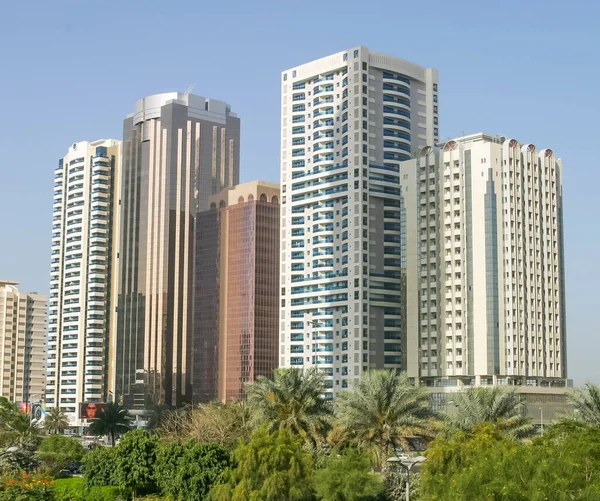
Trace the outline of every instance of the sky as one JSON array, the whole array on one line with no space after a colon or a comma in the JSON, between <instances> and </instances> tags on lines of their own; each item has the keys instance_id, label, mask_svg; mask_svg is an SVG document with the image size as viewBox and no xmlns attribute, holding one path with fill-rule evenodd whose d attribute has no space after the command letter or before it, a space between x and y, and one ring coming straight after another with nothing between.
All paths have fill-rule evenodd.
<instances>
[{"instance_id":1,"label":"sky","mask_svg":"<svg viewBox=\"0 0 600 501\"><path fill-rule=\"evenodd\" d=\"M569 378L600 383L600 304L599 141L600 91L600 2L593 0L494 0L336 1L251 1L57 0L3 1L0 19L0 278L21 281L21 290L48 293L54 168L74 141L122 137L122 122L138 99L158 92L184 91L195 82L194 93L230 103L242 122L241 182L253 180L279 181L280 73L285 69L359 45L439 70L441 140L481 131L508 136L552 150L563 159Z\"/></svg>"}]
</instances>

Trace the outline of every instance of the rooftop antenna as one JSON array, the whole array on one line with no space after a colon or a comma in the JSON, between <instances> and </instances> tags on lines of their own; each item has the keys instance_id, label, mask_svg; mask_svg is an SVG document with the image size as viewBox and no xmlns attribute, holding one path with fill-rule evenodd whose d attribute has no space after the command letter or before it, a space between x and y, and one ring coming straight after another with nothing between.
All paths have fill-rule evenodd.
<instances>
[{"instance_id":1,"label":"rooftop antenna","mask_svg":"<svg viewBox=\"0 0 600 501\"><path fill-rule=\"evenodd\" d=\"M194 88L196 84L197 83L192 83L186 90L184 93L184 95L187 95L191 93Z\"/></svg>"}]
</instances>

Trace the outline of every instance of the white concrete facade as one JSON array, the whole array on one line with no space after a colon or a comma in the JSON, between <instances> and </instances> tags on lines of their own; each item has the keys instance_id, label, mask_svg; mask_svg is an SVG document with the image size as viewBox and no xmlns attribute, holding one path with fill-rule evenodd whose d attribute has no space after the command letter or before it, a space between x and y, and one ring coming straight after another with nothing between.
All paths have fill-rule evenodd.
<instances>
[{"instance_id":1,"label":"white concrete facade","mask_svg":"<svg viewBox=\"0 0 600 501\"><path fill-rule=\"evenodd\" d=\"M411 281L416 293L407 295L408 337L409 353L414 353L418 361L409 365L409 374L428 385L497 384L551 387L563 387L566 383L566 348L562 216L562 164L549 149L538 150L534 145L499 136L477 134L448 141L442 149L426 148L415 158L401 165L403 189L411 194L411 211L407 221L407 243L410 269L417 269L417 277Z\"/></svg>"},{"instance_id":2,"label":"white concrete facade","mask_svg":"<svg viewBox=\"0 0 600 501\"><path fill-rule=\"evenodd\" d=\"M107 353L110 317L111 279L113 247L117 223L115 201L122 142L110 139L91 142L84 141L73 144L55 171L53 226L48 331L48 360L46 402L48 408L58 406L66 412L72 427L81 425L78 414L78 403L106 401L107 395L106 380Z\"/></svg>"},{"instance_id":3,"label":"white concrete facade","mask_svg":"<svg viewBox=\"0 0 600 501\"><path fill-rule=\"evenodd\" d=\"M306 368L317 366L326 374L327 398L349 386L370 368L403 368L406 356L402 328L401 298L404 266L401 257L401 217L403 202L399 181L399 164L421 148L438 140L438 92L437 71L423 68L404 60L370 51L364 47L357 47L282 72L282 121L281 180L282 184L280 366Z\"/></svg>"}]
</instances>

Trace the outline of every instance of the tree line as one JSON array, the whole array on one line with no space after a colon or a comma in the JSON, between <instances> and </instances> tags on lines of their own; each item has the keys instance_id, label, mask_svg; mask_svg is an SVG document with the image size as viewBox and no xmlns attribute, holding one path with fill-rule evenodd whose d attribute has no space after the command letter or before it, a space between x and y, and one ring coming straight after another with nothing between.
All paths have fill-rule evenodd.
<instances>
[{"instance_id":1,"label":"tree line","mask_svg":"<svg viewBox=\"0 0 600 501\"><path fill-rule=\"evenodd\" d=\"M318 370L279 369L272 379L262 377L247 387L247 401L227 404L214 403L174 410L158 405L153 408L148 430L130 430L132 422L126 410L113 403L89 425L94 434L110 436L112 447L98 447L84 455L82 450L66 444L76 440L60 435L66 426L59 410L47 413L46 430L53 435L44 438L7 402L0 402L0 472L6 477L0 484L0 501L17 498L7 490L21 484L14 477L25 471L41 477L20 482L46 489L51 497L31 499L74 500L75 492L84 493L88 501L101 490L112 499L146 496L173 501L252 501L256 500L325 501L391 501L404 499L406 473L388 458L404 454L425 454L421 473L413 476L411 499L425 501L535 500L600 500L600 389L592 384L569 395L574 412L547 428L543 438L524 414L522 400L516 392L500 387L467 388L452 394L452 412L432 413L427 389L415 386L406 375L390 371L368 371L351 391L340 393L332 404L323 399L324 379ZM82 457L84 478L53 480L65 463ZM426 444L426 452L413 452L415 444ZM13 498L1 497L8 492Z\"/></svg>"}]
</instances>

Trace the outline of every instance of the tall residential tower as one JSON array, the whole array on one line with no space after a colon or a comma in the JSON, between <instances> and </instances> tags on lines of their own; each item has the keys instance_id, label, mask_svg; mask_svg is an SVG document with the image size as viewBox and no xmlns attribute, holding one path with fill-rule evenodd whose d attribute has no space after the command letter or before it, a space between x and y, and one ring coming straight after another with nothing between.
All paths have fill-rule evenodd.
<instances>
[{"instance_id":1,"label":"tall residential tower","mask_svg":"<svg viewBox=\"0 0 600 501\"><path fill-rule=\"evenodd\" d=\"M407 300L408 350L413 355L407 367L409 374L429 386L459 387L465 385L512 385L524 387L564 387L566 383L566 346L564 260L562 216L562 163L550 149L544 149L506 137L476 134L447 141L442 149L426 147L415 158L400 165L401 181L407 204L406 230L408 282Z\"/></svg>"},{"instance_id":2,"label":"tall residential tower","mask_svg":"<svg viewBox=\"0 0 600 501\"><path fill-rule=\"evenodd\" d=\"M108 334L110 327L112 263L115 226L115 195L121 151L120 141L110 139L91 142L83 141L72 144L66 156L59 161L55 174L48 331L48 364L46 402L48 407L59 407L66 411L71 425L81 425L76 411L80 402L99 402L107 399L107 362Z\"/></svg>"},{"instance_id":3,"label":"tall residential tower","mask_svg":"<svg viewBox=\"0 0 600 501\"><path fill-rule=\"evenodd\" d=\"M39 402L43 400L46 383L44 371L45 367L45 353L46 305L47 297L36 293L30 293L20 292L17 287L19 282L0 280L0 396L6 398L12 402Z\"/></svg>"},{"instance_id":4,"label":"tall residential tower","mask_svg":"<svg viewBox=\"0 0 600 501\"><path fill-rule=\"evenodd\" d=\"M357 379L369 368L404 369L406 361L401 296L404 281L401 248L403 198L400 189L400 163L425 146L438 142L438 83L436 70L426 69L404 60L356 47L285 71L282 75L282 123L281 177L282 181L280 367L319 367L326 373L327 399Z\"/></svg>"},{"instance_id":5,"label":"tall residential tower","mask_svg":"<svg viewBox=\"0 0 600 501\"><path fill-rule=\"evenodd\" d=\"M117 320L112 337L111 373L116 377L109 383L116 399L131 408L142 408L150 402L162 402L175 406L191 400L191 338L193 323L193 288L194 220L197 213L209 208L209 197L239 182L239 157L240 121L227 104L195 95L172 92L150 96L137 102L134 113L124 121L122 187L119 201L122 213L119 247Z\"/></svg>"}]
</instances>

